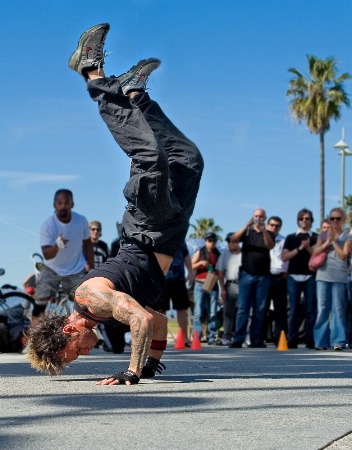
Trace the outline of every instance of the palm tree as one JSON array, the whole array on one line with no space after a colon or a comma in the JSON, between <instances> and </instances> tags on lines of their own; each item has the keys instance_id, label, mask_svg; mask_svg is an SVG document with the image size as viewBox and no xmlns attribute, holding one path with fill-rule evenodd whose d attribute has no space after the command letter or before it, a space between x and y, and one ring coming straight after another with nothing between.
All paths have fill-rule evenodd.
<instances>
[{"instance_id":1,"label":"palm tree","mask_svg":"<svg viewBox=\"0 0 352 450\"><path fill-rule=\"evenodd\" d=\"M194 228L194 233L189 234L189 238L194 239L203 238L207 232L213 232L217 234L220 241L223 239L218 235L218 233L223 231L221 227L217 225L215 225L215 222L213 218L199 218L201 219L196 219L197 225L189 225Z\"/></svg>"},{"instance_id":2,"label":"palm tree","mask_svg":"<svg viewBox=\"0 0 352 450\"><path fill-rule=\"evenodd\" d=\"M325 206L325 158L324 137L330 126L330 119L336 120L340 118L341 112L341 105L350 106L349 98L344 89L344 81L352 78L352 74L344 73L337 78L337 60L333 57L329 57L324 60L317 58L312 55L307 55L309 70L309 77L307 78L300 73L297 69L291 67L288 71L295 75L289 82L289 88L285 94L291 98L290 110L292 115L300 124L304 120L311 133L319 135L320 141L320 217L322 221L325 216L324 212Z\"/></svg>"}]
</instances>

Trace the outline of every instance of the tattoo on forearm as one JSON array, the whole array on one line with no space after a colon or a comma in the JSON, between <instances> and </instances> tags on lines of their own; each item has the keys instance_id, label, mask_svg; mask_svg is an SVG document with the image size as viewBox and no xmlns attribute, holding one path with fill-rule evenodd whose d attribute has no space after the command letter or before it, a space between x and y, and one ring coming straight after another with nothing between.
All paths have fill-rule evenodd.
<instances>
[{"instance_id":1,"label":"tattoo on forearm","mask_svg":"<svg viewBox=\"0 0 352 450\"><path fill-rule=\"evenodd\" d=\"M141 370L143 367L147 358L153 334L153 321L150 320L150 314L129 295L125 293L112 290L112 289L103 290L93 289L88 286L81 285L76 291L76 298L83 309L86 309L94 315L103 318L109 318L113 317L119 321L130 326L132 337L132 347L130 363L131 370Z\"/></svg>"}]
</instances>

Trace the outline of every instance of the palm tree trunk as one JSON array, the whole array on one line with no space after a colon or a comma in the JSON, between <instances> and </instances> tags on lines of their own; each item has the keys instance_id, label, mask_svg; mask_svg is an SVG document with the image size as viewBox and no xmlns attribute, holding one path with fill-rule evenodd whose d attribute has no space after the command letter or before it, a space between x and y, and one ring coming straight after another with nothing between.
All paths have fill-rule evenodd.
<instances>
[{"instance_id":1,"label":"palm tree trunk","mask_svg":"<svg viewBox=\"0 0 352 450\"><path fill-rule=\"evenodd\" d=\"M319 135L320 137L320 222L324 220L325 218L325 160L324 131L321 131Z\"/></svg>"}]
</instances>

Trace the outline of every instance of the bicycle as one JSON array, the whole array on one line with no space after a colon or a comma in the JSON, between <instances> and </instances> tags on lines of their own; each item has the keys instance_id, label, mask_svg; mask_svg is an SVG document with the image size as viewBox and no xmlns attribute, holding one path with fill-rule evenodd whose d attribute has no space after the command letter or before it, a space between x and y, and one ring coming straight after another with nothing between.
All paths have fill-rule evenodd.
<instances>
[{"instance_id":1,"label":"bicycle","mask_svg":"<svg viewBox=\"0 0 352 450\"><path fill-rule=\"evenodd\" d=\"M23 307L23 302L26 301L33 305L35 300L29 295L23 292L17 290L17 287L9 284L4 284L0 289L0 315L4 315L8 318L9 323L14 320L14 315L12 310L20 305ZM0 276L5 275L5 270L0 268ZM1 314L1 309L4 312Z\"/></svg>"},{"instance_id":2,"label":"bicycle","mask_svg":"<svg viewBox=\"0 0 352 450\"><path fill-rule=\"evenodd\" d=\"M0 289L0 321L2 330L9 334L10 340L9 346L11 346L13 352L20 350L23 344L21 338L25 329L29 327L30 321L28 317L24 313L26 308L30 309L34 303L34 299L29 295L23 292L17 290L17 287L9 284L4 284ZM5 270L0 268L0 276L5 275Z\"/></svg>"},{"instance_id":3,"label":"bicycle","mask_svg":"<svg viewBox=\"0 0 352 450\"><path fill-rule=\"evenodd\" d=\"M66 315L70 315L73 310L73 303L68 293L64 293L62 284L60 283L58 291L55 294L49 301L44 314ZM41 268L42 270L44 260L42 255L38 253L33 253L31 257L34 267L34 276L36 281L40 274ZM34 294L36 288L32 288L32 293Z\"/></svg>"},{"instance_id":4,"label":"bicycle","mask_svg":"<svg viewBox=\"0 0 352 450\"><path fill-rule=\"evenodd\" d=\"M73 310L73 302L70 297L70 293L64 293L62 283L60 283L58 291L57 290L56 296L49 300L48 304L45 311L45 314L66 315L70 315Z\"/></svg>"}]
</instances>

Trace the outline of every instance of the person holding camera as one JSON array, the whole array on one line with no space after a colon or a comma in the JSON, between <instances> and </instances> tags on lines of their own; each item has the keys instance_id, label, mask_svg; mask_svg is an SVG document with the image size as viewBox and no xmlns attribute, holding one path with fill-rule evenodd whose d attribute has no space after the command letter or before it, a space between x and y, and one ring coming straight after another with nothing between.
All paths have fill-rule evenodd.
<instances>
[{"instance_id":1,"label":"person holding camera","mask_svg":"<svg viewBox=\"0 0 352 450\"><path fill-rule=\"evenodd\" d=\"M297 348L300 341L300 330L302 326L301 318L302 300L302 293L304 297L304 326L306 347L310 349L315 349L314 336L314 328L317 312L316 286L315 273L310 270L309 265L309 261L318 238L318 234L311 230L314 219L312 211L303 207L297 214L297 222L299 229L295 232L288 235L285 240L282 252L282 260L289 263L288 268L287 286L289 305L288 330L288 347L291 349Z\"/></svg>"},{"instance_id":2,"label":"person holding camera","mask_svg":"<svg viewBox=\"0 0 352 450\"><path fill-rule=\"evenodd\" d=\"M265 317L265 312L266 300L270 283L270 250L275 246L275 237L274 233L266 229L265 222L266 218L266 214L264 210L259 208L254 211L253 216L244 227L233 234L231 238L232 241L242 243L242 255L239 279L239 286L238 305L236 323L236 332L233 341L229 346L231 348L241 348L246 335L250 310L252 306L252 318L250 326L250 347L257 348L266 348L263 338L262 328Z\"/></svg>"}]
</instances>

